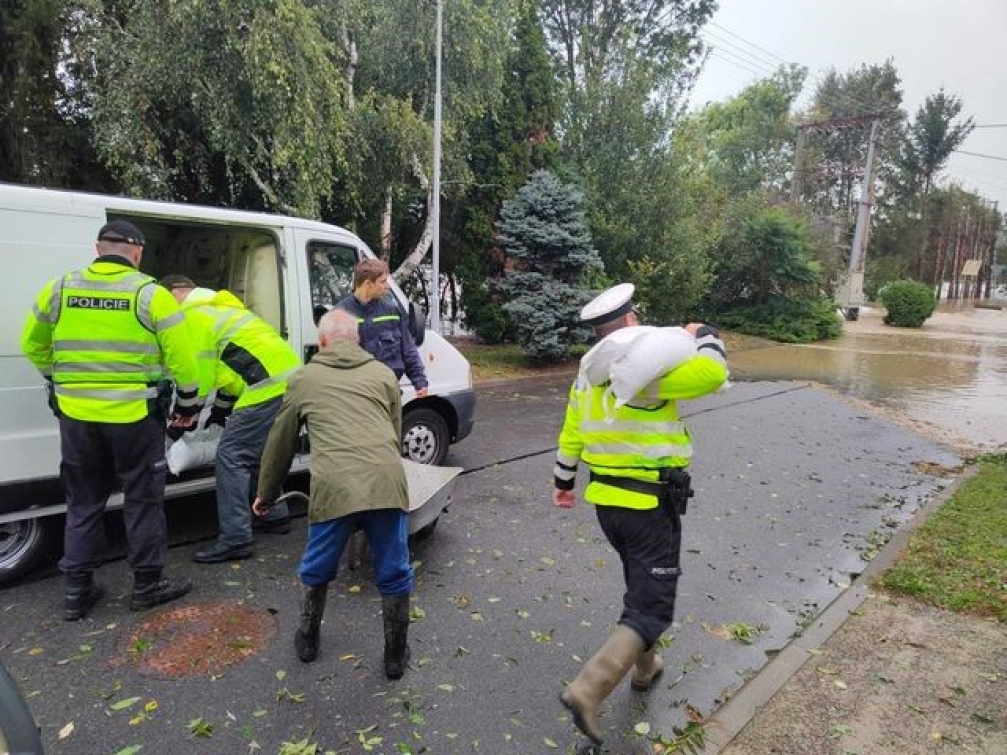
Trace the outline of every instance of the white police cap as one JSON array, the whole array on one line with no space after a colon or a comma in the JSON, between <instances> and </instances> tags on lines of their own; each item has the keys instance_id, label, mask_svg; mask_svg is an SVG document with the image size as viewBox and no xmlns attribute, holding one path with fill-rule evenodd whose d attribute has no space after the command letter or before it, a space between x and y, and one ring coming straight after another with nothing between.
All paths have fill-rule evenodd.
<instances>
[{"instance_id":1,"label":"white police cap","mask_svg":"<svg viewBox=\"0 0 1007 755\"><path fill-rule=\"evenodd\" d=\"M632 310L632 297L636 287L629 283L622 283L612 287L604 291L582 308L580 318L585 324L596 327L618 319Z\"/></svg>"}]
</instances>

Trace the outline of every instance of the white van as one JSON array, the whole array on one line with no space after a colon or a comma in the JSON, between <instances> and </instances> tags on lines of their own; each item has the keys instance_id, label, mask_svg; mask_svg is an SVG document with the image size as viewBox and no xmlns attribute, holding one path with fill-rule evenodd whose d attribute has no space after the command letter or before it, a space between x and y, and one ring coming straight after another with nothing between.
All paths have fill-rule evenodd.
<instances>
[{"instance_id":1,"label":"white van","mask_svg":"<svg viewBox=\"0 0 1007 755\"><path fill-rule=\"evenodd\" d=\"M50 538L58 536L60 519L52 516L66 511L58 476L60 458L58 425L47 406L41 377L20 351L20 332L35 297L46 281L89 264L95 257L95 240L100 226L115 218L127 219L141 229L147 241L141 270L159 279L169 273L185 274L201 286L231 291L274 326L305 359L317 350L316 316L351 292L353 268L360 259L374 256L364 243L348 230L327 224L283 216L0 184L0 254L6 262L5 296L0 300L0 583L24 573L47 548ZM418 343L429 381L429 395L420 399L404 379L403 453L406 458L424 464L442 464L450 443L466 438L473 426L475 398L468 361L437 333L425 330L425 315L393 284L392 291ZM213 487L212 466L169 479L166 497L191 494ZM109 502L110 509L122 506L118 493ZM306 461L299 456L294 472L306 469Z\"/></svg>"}]
</instances>

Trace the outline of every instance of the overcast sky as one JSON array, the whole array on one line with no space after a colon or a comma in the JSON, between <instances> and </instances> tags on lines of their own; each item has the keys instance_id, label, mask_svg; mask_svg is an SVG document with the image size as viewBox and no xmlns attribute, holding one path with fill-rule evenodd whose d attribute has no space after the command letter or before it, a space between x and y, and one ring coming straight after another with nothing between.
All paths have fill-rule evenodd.
<instances>
[{"instance_id":1,"label":"overcast sky","mask_svg":"<svg viewBox=\"0 0 1007 755\"><path fill-rule=\"evenodd\" d=\"M891 57L902 79L905 109L912 118L926 96L942 87L962 98L965 113L973 116L977 124L1007 124L1007 0L779 0L720 0L720 7L703 34L714 50L699 78L691 101L694 106L728 98L784 61L798 63L810 69L801 105L806 105L817 80L832 66L842 73L863 64L879 64ZM955 154L943 175L989 199L1000 200L999 211L1007 212L1007 162ZM1007 128L976 129L961 150L1007 158Z\"/></svg>"}]
</instances>

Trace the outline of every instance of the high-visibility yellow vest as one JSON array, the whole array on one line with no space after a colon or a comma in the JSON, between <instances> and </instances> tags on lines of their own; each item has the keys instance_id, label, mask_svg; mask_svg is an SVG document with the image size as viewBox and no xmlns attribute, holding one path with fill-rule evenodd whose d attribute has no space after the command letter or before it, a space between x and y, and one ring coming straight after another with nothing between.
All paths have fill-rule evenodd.
<instances>
[{"instance_id":1,"label":"high-visibility yellow vest","mask_svg":"<svg viewBox=\"0 0 1007 755\"><path fill-rule=\"evenodd\" d=\"M196 344L200 367L201 388L216 388L215 407L239 409L256 405L282 395L286 391L287 379L302 365L297 354L272 326L246 308L242 302L230 292L197 288L191 292L182 305L191 335Z\"/></svg>"},{"instance_id":2,"label":"high-visibility yellow vest","mask_svg":"<svg viewBox=\"0 0 1007 755\"><path fill-rule=\"evenodd\" d=\"M139 272L122 259L105 257L86 268L50 281L41 291L27 319L22 334L22 351L43 375L52 380L60 411L70 418L124 424L141 420L150 413L151 400L157 397L156 383L169 375L176 381L177 398L176 411L189 414L198 411L198 369L193 349L189 344L182 314L175 299L151 277Z\"/></svg>"},{"instance_id":3,"label":"high-visibility yellow vest","mask_svg":"<svg viewBox=\"0 0 1007 755\"><path fill-rule=\"evenodd\" d=\"M657 482L661 469L687 466L693 454L691 439L678 414L676 400L696 398L716 390L726 381L728 374L724 361L718 357L700 355L691 359L649 386L630 403L615 410L605 402L614 402L614 397L605 398L606 384L597 386L575 385L571 388L563 426L559 438L555 477L573 483L579 461L583 460L593 472L602 475ZM658 505L657 497L592 480L587 487L583 497L590 503L634 509L651 509Z\"/></svg>"}]
</instances>

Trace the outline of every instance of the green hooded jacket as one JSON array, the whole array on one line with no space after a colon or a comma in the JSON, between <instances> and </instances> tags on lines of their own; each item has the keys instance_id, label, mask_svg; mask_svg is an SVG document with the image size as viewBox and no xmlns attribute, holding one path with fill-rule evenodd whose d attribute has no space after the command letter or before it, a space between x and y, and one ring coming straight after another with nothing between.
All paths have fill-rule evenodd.
<instances>
[{"instance_id":1,"label":"green hooded jacket","mask_svg":"<svg viewBox=\"0 0 1007 755\"><path fill-rule=\"evenodd\" d=\"M272 501L279 495L298 446L300 424L306 424L310 446L311 491L309 509L309 523L323 522L361 511L394 508L408 511L408 489L401 457L401 391L392 371L353 342L337 342L314 356L310 362L292 375L263 454L257 494L265 501Z\"/></svg>"}]
</instances>

